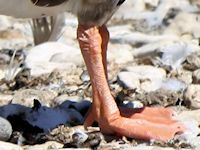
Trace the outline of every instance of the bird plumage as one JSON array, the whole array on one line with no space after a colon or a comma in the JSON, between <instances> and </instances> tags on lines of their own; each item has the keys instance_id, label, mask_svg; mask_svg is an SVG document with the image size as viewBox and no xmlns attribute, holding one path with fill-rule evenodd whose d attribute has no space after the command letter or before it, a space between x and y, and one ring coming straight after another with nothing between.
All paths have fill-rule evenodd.
<instances>
[{"instance_id":1,"label":"bird plumage","mask_svg":"<svg viewBox=\"0 0 200 150\"><path fill-rule=\"evenodd\" d=\"M0 14L17 17L24 18L39 18L45 16L55 16L60 13L65 12L70 12L74 14L78 17L80 23L85 24L85 23L93 25L101 25L107 22L115 11L116 11L120 4L124 2L124 0L0 0Z\"/></svg>"}]
</instances>

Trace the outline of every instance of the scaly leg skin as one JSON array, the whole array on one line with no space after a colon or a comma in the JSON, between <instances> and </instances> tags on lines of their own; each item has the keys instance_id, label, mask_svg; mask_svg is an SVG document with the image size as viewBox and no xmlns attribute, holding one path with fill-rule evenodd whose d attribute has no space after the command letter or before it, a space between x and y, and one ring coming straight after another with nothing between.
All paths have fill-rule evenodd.
<instances>
[{"instance_id":1,"label":"scaly leg skin","mask_svg":"<svg viewBox=\"0 0 200 150\"><path fill-rule=\"evenodd\" d=\"M185 131L185 127L180 123L172 119L172 110L163 108L146 108L134 110L135 109L123 109L119 110L111 94L107 81L107 77L106 72L107 72L106 63L106 54L107 44L109 37L108 33L105 26L97 27L99 26L93 26L81 25L79 24L77 32L77 36L83 57L85 61L90 77L93 90L93 103L90 109L84 125L87 126L92 125L93 121L97 121L99 125L102 132L106 134L114 134L134 138L146 140L150 140L152 139L156 140L167 141L173 138L176 133L180 133Z\"/></svg>"}]
</instances>

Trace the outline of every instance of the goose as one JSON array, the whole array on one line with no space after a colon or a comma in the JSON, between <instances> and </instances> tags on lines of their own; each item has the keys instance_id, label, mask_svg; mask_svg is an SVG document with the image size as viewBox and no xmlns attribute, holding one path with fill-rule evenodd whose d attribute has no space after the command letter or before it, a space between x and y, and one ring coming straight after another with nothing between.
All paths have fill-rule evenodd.
<instances>
[{"instance_id":1,"label":"goose","mask_svg":"<svg viewBox=\"0 0 200 150\"><path fill-rule=\"evenodd\" d=\"M174 112L170 108L156 107L152 108L148 107L137 109L118 108L118 107L110 91L108 82L107 81L107 74L106 53L109 40L109 32L106 26L106 24L119 7L126 1L124 0L0 0L0 14L16 17L27 18L38 18L46 16L54 16L63 12L70 12L76 15L78 20L77 34L77 38L91 81L93 97L92 95L93 102L85 119L84 126L85 127L91 126L95 120L98 124L102 133L106 134L110 134L132 138L146 140L156 140L167 141L173 138L176 134L185 132L185 126L180 122L173 118Z\"/></svg>"}]
</instances>

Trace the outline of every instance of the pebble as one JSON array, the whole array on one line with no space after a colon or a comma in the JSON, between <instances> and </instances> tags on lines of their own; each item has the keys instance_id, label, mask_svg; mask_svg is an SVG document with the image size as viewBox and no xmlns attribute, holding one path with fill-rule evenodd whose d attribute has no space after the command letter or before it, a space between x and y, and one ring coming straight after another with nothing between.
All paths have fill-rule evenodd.
<instances>
[{"instance_id":1,"label":"pebble","mask_svg":"<svg viewBox=\"0 0 200 150\"><path fill-rule=\"evenodd\" d=\"M135 89L140 87L140 83L138 77L135 73L127 72L120 72L118 75L118 83L122 86L126 88Z\"/></svg>"},{"instance_id":2,"label":"pebble","mask_svg":"<svg viewBox=\"0 0 200 150\"><path fill-rule=\"evenodd\" d=\"M179 71L178 71L177 75L177 79L184 82L184 83L188 85L192 83L193 81L192 76L192 72L190 71L185 70L181 70Z\"/></svg>"},{"instance_id":3,"label":"pebble","mask_svg":"<svg viewBox=\"0 0 200 150\"><path fill-rule=\"evenodd\" d=\"M175 92L179 92L185 90L187 86L184 82L176 79L168 79L164 81L163 82L161 86L162 89L167 90L174 91Z\"/></svg>"},{"instance_id":4,"label":"pebble","mask_svg":"<svg viewBox=\"0 0 200 150\"><path fill-rule=\"evenodd\" d=\"M15 93L13 97L12 102L14 104L23 104L24 106L31 107L33 106L33 100L36 99L41 101L42 103L43 104L49 106L52 99L54 99L57 95L57 93L51 91L45 90L28 89L25 89L21 90L15 91Z\"/></svg>"},{"instance_id":5,"label":"pebble","mask_svg":"<svg viewBox=\"0 0 200 150\"><path fill-rule=\"evenodd\" d=\"M199 126L200 122L200 118L199 114L200 110L199 109L197 110L193 110L191 111L185 110L178 114L176 117L179 120L185 125L187 129L180 137L181 138L192 146L193 146L193 149L199 149L200 145L200 139L198 135L200 134L200 130Z\"/></svg>"},{"instance_id":6,"label":"pebble","mask_svg":"<svg viewBox=\"0 0 200 150\"><path fill-rule=\"evenodd\" d=\"M108 63L113 63L113 62L120 65L123 64L127 64L125 63L132 62L133 60L133 56L131 51L133 51L133 49L130 45L118 44L110 44L109 47L107 55L108 55L108 61L107 59Z\"/></svg>"},{"instance_id":7,"label":"pebble","mask_svg":"<svg viewBox=\"0 0 200 150\"><path fill-rule=\"evenodd\" d=\"M23 150L23 148L17 145L11 143L0 141L0 149L3 150Z\"/></svg>"},{"instance_id":8,"label":"pebble","mask_svg":"<svg viewBox=\"0 0 200 150\"><path fill-rule=\"evenodd\" d=\"M190 84L192 85L189 85L184 94L184 100L189 107L195 109L199 109L200 107L200 85L196 84L196 85L194 84Z\"/></svg>"},{"instance_id":9,"label":"pebble","mask_svg":"<svg viewBox=\"0 0 200 150\"><path fill-rule=\"evenodd\" d=\"M0 24L0 30L4 30L9 27L12 26L11 20L12 19L8 17L3 15L0 15L0 21L1 19Z\"/></svg>"},{"instance_id":10,"label":"pebble","mask_svg":"<svg viewBox=\"0 0 200 150\"><path fill-rule=\"evenodd\" d=\"M186 60L187 60L187 62L189 65L190 67L191 65L190 70L195 70L200 68L200 53L198 52L196 53L194 53L188 56Z\"/></svg>"},{"instance_id":11,"label":"pebble","mask_svg":"<svg viewBox=\"0 0 200 150\"><path fill-rule=\"evenodd\" d=\"M38 75L50 73L56 69L57 70L69 70L69 72L72 68L76 68L76 66L80 66L83 65L83 61L80 50L77 48L70 46L57 42L47 42L34 47L31 49L29 51L26 58L25 63L27 67L31 69L31 75L36 76L40 76ZM44 52L45 50L45 54Z\"/></svg>"},{"instance_id":12,"label":"pebble","mask_svg":"<svg viewBox=\"0 0 200 150\"><path fill-rule=\"evenodd\" d=\"M181 112L177 115L177 119L178 118L181 120L189 120L187 119L191 120L189 119L194 120L199 124L200 124L200 117L199 112L200 114L200 109L195 109L197 110L186 110Z\"/></svg>"},{"instance_id":13,"label":"pebble","mask_svg":"<svg viewBox=\"0 0 200 150\"><path fill-rule=\"evenodd\" d=\"M12 133L12 127L10 123L5 119L1 117L0 118L0 141L7 141L10 137Z\"/></svg>"},{"instance_id":14,"label":"pebble","mask_svg":"<svg viewBox=\"0 0 200 150\"><path fill-rule=\"evenodd\" d=\"M134 89L136 88L141 89L147 92L152 91L154 91L160 88L163 80L166 78L166 73L164 69L145 65L140 65L142 66L131 66L126 68L127 71L123 72L120 72L118 75L118 82L127 88Z\"/></svg>"},{"instance_id":15,"label":"pebble","mask_svg":"<svg viewBox=\"0 0 200 150\"><path fill-rule=\"evenodd\" d=\"M83 71L80 77L80 79L84 82L89 82L90 80L90 79L89 75L87 71Z\"/></svg>"},{"instance_id":16,"label":"pebble","mask_svg":"<svg viewBox=\"0 0 200 150\"><path fill-rule=\"evenodd\" d=\"M163 52L162 59L161 57L161 62L165 65L171 66L174 69L179 68L184 61L186 60L187 56L188 56L194 52L199 50L199 46L197 45L195 45L183 42L179 42L169 45L166 46L161 49L161 52Z\"/></svg>"},{"instance_id":17,"label":"pebble","mask_svg":"<svg viewBox=\"0 0 200 150\"><path fill-rule=\"evenodd\" d=\"M181 12L177 14L177 15L168 27L164 32L168 34L174 34L181 35L179 36L186 34L184 33L189 33L193 36L197 38L200 36L199 22L198 17L195 13L191 13Z\"/></svg>"},{"instance_id":18,"label":"pebble","mask_svg":"<svg viewBox=\"0 0 200 150\"><path fill-rule=\"evenodd\" d=\"M120 106L122 107L129 108L141 108L145 106L141 103L143 102L137 101L124 100Z\"/></svg>"},{"instance_id":19,"label":"pebble","mask_svg":"<svg viewBox=\"0 0 200 150\"><path fill-rule=\"evenodd\" d=\"M9 103L9 101L10 103L13 98L13 95L5 94L0 94L0 105L5 105Z\"/></svg>"},{"instance_id":20,"label":"pebble","mask_svg":"<svg viewBox=\"0 0 200 150\"><path fill-rule=\"evenodd\" d=\"M111 29L113 29L111 33L113 32L114 36L111 37L111 41L116 42L114 43L128 44L134 46L138 44L143 45L152 43L159 42L159 45L160 44L165 41L175 41L179 39L176 35L170 35L166 34L162 35L151 35L140 32L129 32L123 29L124 30L118 31L116 34L115 31L117 29L113 28ZM143 53L145 52L141 52L139 53Z\"/></svg>"},{"instance_id":21,"label":"pebble","mask_svg":"<svg viewBox=\"0 0 200 150\"><path fill-rule=\"evenodd\" d=\"M79 102L80 101L80 97L78 96L70 96L67 94L63 94L58 96L54 99L53 100L53 104L54 102L56 106L59 106L60 105L66 101L70 100L69 101ZM67 106L68 108L68 105Z\"/></svg>"},{"instance_id":22,"label":"pebble","mask_svg":"<svg viewBox=\"0 0 200 150\"><path fill-rule=\"evenodd\" d=\"M194 71L192 75L194 85L195 84L200 84L200 69L198 69Z\"/></svg>"},{"instance_id":23,"label":"pebble","mask_svg":"<svg viewBox=\"0 0 200 150\"><path fill-rule=\"evenodd\" d=\"M16 30L2 30L4 31L0 31L0 48L3 49L21 49L25 47L29 44L30 44L26 39L26 37L20 32Z\"/></svg>"},{"instance_id":24,"label":"pebble","mask_svg":"<svg viewBox=\"0 0 200 150\"><path fill-rule=\"evenodd\" d=\"M72 134L73 143L74 141L77 145L78 148L79 146L78 145L82 144L88 139L88 135L82 131L81 130L77 131L79 130L75 131L73 135Z\"/></svg>"}]
</instances>

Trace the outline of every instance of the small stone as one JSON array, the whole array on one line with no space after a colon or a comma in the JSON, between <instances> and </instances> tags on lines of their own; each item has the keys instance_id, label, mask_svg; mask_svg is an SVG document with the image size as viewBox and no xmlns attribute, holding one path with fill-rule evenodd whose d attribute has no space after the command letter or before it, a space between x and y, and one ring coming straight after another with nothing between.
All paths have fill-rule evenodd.
<instances>
[{"instance_id":1,"label":"small stone","mask_svg":"<svg viewBox=\"0 0 200 150\"><path fill-rule=\"evenodd\" d=\"M195 52L197 53L194 53L188 56L186 60L187 63L186 68L191 70L195 70L199 68L200 68L200 53L199 52Z\"/></svg>"},{"instance_id":2,"label":"small stone","mask_svg":"<svg viewBox=\"0 0 200 150\"><path fill-rule=\"evenodd\" d=\"M161 52L163 52L162 59L161 57L161 62L165 65L170 66L174 69L180 68L181 64L186 60L187 56L188 56L194 52L199 50L199 46L198 45L190 44L186 42L177 42L177 43L165 46L161 49Z\"/></svg>"},{"instance_id":3,"label":"small stone","mask_svg":"<svg viewBox=\"0 0 200 150\"><path fill-rule=\"evenodd\" d=\"M79 145L79 144L83 144L88 138L88 135L82 131L80 130L76 131L75 132L72 136L73 142Z\"/></svg>"},{"instance_id":4,"label":"small stone","mask_svg":"<svg viewBox=\"0 0 200 150\"><path fill-rule=\"evenodd\" d=\"M120 105L121 107L130 108L141 108L145 106L139 101L134 101L124 100L122 104Z\"/></svg>"},{"instance_id":5,"label":"small stone","mask_svg":"<svg viewBox=\"0 0 200 150\"><path fill-rule=\"evenodd\" d=\"M164 69L146 65L140 65L142 66L127 67L126 70L128 71L120 72L118 75L118 83L127 88L133 89L137 88L138 89L143 90L147 92L152 91L154 91L160 88L163 80L166 78L166 73Z\"/></svg>"},{"instance_id":6,"label":"small stone","mask_svg":"<svg viewBox=\"0 0 200 150\"><path fill-rule=\"evenodd\" d=\"M198 38L200 34L199 24L199 20L195 18L198 18L197 14L193 13L179 12L181 13L178 13L171 23L167 28L165 31L165 33L170 34L174 33L172 34L183 35L185 33L190 33L193 37ZM180 6L182 6L181 4ZM179 2L180 4L180 1Z\"/></svg>"},{"instance_id":7,"label":"small stone","mask_svg":"<svg viewBox=\"0 0 200 150\"><path fill-rule=\"evenodd\" d=\"M200 112L200 109L196 109L198 110L194 110L190 111L192 110L188 111L189 110L182 111L182 112L178 114L177 118L179 118L179 120L184 120L182 121L187 120L194 120L199 123L197 124L200 124L200 114L199 116Z\"/></svg>"},{"instance_id":8,"label":"small stone","mask_svg":"<svg viewBox=\"0 0 200 150\"><path fill-rule=\"evenodd\" d=\"M198 70L194 71L192 76L193 78L193 83L195 84L199 84L200 82L200 69L196 69Z\"/></svg>"},{"instance_id":9,"label":"small stone","mask_svg":"<svg viewBox=\"0 0 200 150\"><path fill-rule=\"evenodd\" d=\"M182 70L178 72L177 77L178 79L189 85L190 84L192 83L192 72L190 71L184 70Z\"/></svg>"},{"instance_id":10,"label":"small stone","mask_svg":"<svg viewBox=\"0 0 200 150\"><path fill-rule=\"evenodd\" d=\"M186 90L184 94L184 98L185 104L191 108L198 109L200 108L200 85L197 85L193 84L189 86L188 87Z\"/></svg>"},{"instance_id":11,"label":"small stone","mask_svg":"<svg viewBox=\"0 0 200 150\"><path fill-rule=\"evenodd\" d=\"M78 102L80 101L80 97L78 96L70 96L67 94L63 94L61 95L60 95L54 99L53 100L54 105L56 106L60 105L65 102L70 100L71 103L71 101ZM67 107L68 109L68 104Z\"/></svg>"},{"instance_id":12,"label":"small stone","mask_svg":"<svg viewBox=\"0 0 200 150\"><path fill-rule=\"evenodd\" d=\"M11 16L10 18L6 16L2 15L0 15L0 21L1 19L0 24L0 30L4 30L13 25L13 23L11 21Z\"/></svg>"},{"instance_id":13,"label":"small stone","mask_svg":"<svg viewBox=\"0 0 200 150\"><path fill-rule=\"evenodd\" d=\"M30 44L27 40L25 36L23 35L24 34L16 30L3 30L5 31L0 31L0 44L1 48L8 49L19 49L23 48L29 44Z\"/></svg>"},{"instance_id":14,"label":"small stone","mask_svg":"<svg viewBox=\"0 0 200 150\"><path fill-rule=\"evenodd\" d=\"M81 66L83 63L83 61L80 50L77 48L71 46L71 47L58 42L46 42L48 43L44 43L30 49L26 58L25 62L27 66L27 67L31 69L31 75L35 76L39 76L39 75L53 72L55 69L58 70L69 70L69 72L72 68L76 68L77 66Z\"/></svg>"},{"instance_id":15,"label":"small stone","mask_svg":"<svg viewBox=\"0 0 200 150\"><path fill-rule=\"evenodd\" d=\"M87 71L83 71L80 77L83 82L89 82L90 80L90 79L89 75Z\"/></svg>"},{"instance_id":16,"label":"small stone","mask_svg":"<svg viewBox=\"0 0 200 150\"><path fill-rule=\"evenodd\" d=\"M0 95L0 105L5 105L9 103L13 98L13 95L1 94Z\"/></svg>"},{"instance_id":17,"label":"small stone","mask_svg":"<svg viewBox=\"0 0 200 150\"><path fill-rule=\"evenodd\" d=\"M162 87L161 88L165 90L166 90L175 91L173 92L178 91L176 92L182 91L186 88L186 84L182 81L175 79L168 79L164 81L163 80Z\"/></svg>"},{"instance_id":18,"label":"small stone","mask_svg":"<svg viewBox=\"0 0 200 150\"><path fill-rule=\"evenodd\" d=\"M23 148L17 145L11 143L0 141L0 149L3 150L23 150Z\"/></svg>"},{"instance_id":19,"label":"small stone","mask_svg":"<svg viewBox=\"0 0 200 150\"><path fill-rule=\"evenodd\" d=\"M118 75L118 83L122 86L126 88L135 89L135 88L139 88L140 84L138 77L134 74L136 73L126 72L120 72Z\"/></svg>"},{"instance_id":20,"label":"small stone","mask_svg":"<svg viewBox=\"0 0 200 150\"><path fill-rule=\"evenodd\" d=\"M195 110L191 111L185 110L180 113L175 117L179 120L186 126L187 130L182 134L181 134L179 138L183 139L185 141L195 149L199 149L200 145L200 137L198 135L200 134L200 130L199 126L200 122L200 115L199 117L200 110L198 109L199 110Z\"/></svg>"},{"instance_id":21,"label":"small stone","mask_svg":"<svg viewBox=\"0 0 200 150\"><path fill-rule=\"evenodd\" d=\"M33 100L36 99L41 100L42 104L44 104L48 106L50 104L51 100L55 98L58 95L55 93L50 91L44 90L27 89L22 90L16 91L13 97L12 103L15 104L23 104L25 106L32 107L33 105Z\"/></svg>"},{"instance_id":22,"label":"small stone","mask_svg":"<svg viewBox=\"0 0 200 150\"><path fill-rule=\"evenodd\" d=\"M12 127L10 123L5 119L0 117L0 140L3 141L7 141L10 137L12 133Z\"/></svg>"},{"instance_id":23,"label":"small stone","mask_svg":"<svg viewBox=\"0 0 200 150\"><path fill-rule=\"evenodd\" d=\"M23 38L22 32L21 34L19 31L13 30L2 30L4 31L0 31L0 39L5 39L10 40L14 39Z\"/></svg>"},{"instance_id":24,"label":"small stone","mask_svg":"<svg viewBox=\"0 0 200 150\"><path fill-rule=\"evenodd\" d=\"M108 63L113 62L120 65L121 64L125 64L129 62L133 61L133 56L131 50L132 52L132 47L130 45L120 44L110 44L108 52Z\"/></svg>"}]
</instances>

